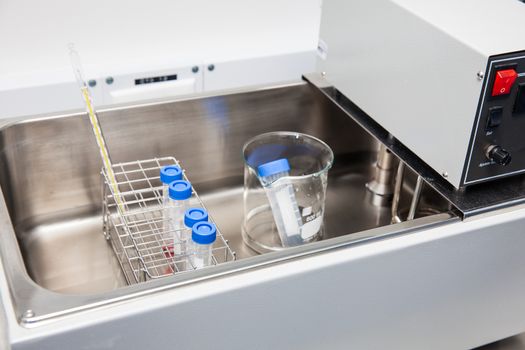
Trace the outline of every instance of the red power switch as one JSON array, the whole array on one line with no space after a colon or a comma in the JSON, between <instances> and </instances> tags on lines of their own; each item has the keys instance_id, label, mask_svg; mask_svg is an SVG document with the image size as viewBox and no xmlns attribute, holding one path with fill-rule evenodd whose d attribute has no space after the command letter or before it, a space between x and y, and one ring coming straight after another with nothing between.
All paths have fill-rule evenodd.
<instances>
[{"instance_id":1,"label":"red power switch","mask_svg":"<svg viewBox=\"0 0 525 350\"><path fill-rule=\"evenodd\" d=\"M509 94L514 83L518 75L514 69L507 69L501 70L496 72L492 93L492 96L496 96Z\"/></svg>"}]
</instances>

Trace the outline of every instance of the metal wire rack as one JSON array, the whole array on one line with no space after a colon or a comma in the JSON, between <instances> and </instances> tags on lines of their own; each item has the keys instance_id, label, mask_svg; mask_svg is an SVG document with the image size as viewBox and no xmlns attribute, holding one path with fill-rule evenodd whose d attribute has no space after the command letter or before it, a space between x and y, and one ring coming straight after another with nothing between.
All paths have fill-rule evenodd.
<instances>
[{"instance_id":1,"label":"metal wire rack","mask_svg":"<svg viewBox=\"0 0 525 350\"><path fill-rule=\"evenodd\" d=\"M106 237L110 242L129 284L144 282L148 280L155 279L194 269L191 260L185 248L186 243L183 239L174 244L173 237L182 237L182 230L174 230L170 224L163 205L163 190L160 178L160 169L167 165L180 165L174 157L166 157L115 164L112 167L117 182L119 193L114 193L113 186L109 186L109 178L106 171L102 168L103 196L103 231ZM235 254L229 246L227 241L217 227L217 238L212 248L212 263L215 265L236 259ZM205 208L194 188L189 206ZM188 180L185 173L183 179ZM211 215L209 220L213 222Z\"/></svg>"}]
</instances>

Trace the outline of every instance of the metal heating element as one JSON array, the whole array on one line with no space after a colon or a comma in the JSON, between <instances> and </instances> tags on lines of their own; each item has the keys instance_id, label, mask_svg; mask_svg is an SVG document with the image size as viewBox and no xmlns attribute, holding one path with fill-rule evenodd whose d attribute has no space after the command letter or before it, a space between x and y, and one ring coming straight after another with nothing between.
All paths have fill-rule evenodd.
<instances>
[{"instance_id":1,"label":"metal heating element","mask_svg":"<svg viewBox=\"0 0 525 350\"><path fill-rule=\"evenodd\" d=\"M172 254L178 250L184 252L184 241L174 243L180 246L171 248L173 242L168 239L176 234L181 236L181 230L170 229L169 219L164 212L162 192L162 185L159 174L161 167L168 165L179 165L178 161L171 157L166 157L115 164L112 167L120 193L116 197L106 170L102 168L103 186L103 231L106 237L110 242L129 284L137 283L172 275L179 272L195 270L189 258L189 253L184 254ZM212 261L213 265L235 260L235 254L229 246L227 241L217 228L217 238L212 249ZM194 188L189 206L205 208ZM185 173L183 179L188 180ZM210 217L210 223L214 220Z\"/></svg>"}]
</instances>

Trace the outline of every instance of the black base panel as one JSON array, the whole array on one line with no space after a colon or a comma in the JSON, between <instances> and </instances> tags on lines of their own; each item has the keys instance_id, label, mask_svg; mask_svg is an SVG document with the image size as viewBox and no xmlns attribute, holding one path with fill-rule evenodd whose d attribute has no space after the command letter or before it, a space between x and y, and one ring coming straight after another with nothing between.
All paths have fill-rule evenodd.
<instances>
[{"instance_id":1,"label":"black base panel","mask_svg":"<svg viewBox=\"0 0 525 350\"><path fill-rule=\"evenodd\" d=\"M521 104L525 102L525 52L490 57L486 77L481 94L479 106L473 127L466 164L466 172L462 186L469 186L480 182L491 181L497 178L514 175L525 172L525 137L524 133L525 127L525 110ZM495 75L499 70L514 69L519 75L508 94L497 96L492 96L492 90L494 85ZM486 151L491 146L498 146L509 152L512 158L508 165L501 165L487 158ZM499 125L491 125L491 113L495 110L499 110Z\"/></svg>"}]
</instances>

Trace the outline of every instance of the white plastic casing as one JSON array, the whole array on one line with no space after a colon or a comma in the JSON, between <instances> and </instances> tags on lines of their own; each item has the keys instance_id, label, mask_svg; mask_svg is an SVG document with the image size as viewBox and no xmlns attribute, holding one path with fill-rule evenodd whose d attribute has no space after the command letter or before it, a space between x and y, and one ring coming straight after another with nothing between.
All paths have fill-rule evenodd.
<instances>
[{"instance_id":1,"label":"white plastic casing","mask_svg":"<svg viewBox=\"0 0 525 350\"><path fill-rule=\"evenodd\" d=\"M483 81L478 78L478 72L485 73L489 57L496 55L525 50L525 4L517 0L445 0L441 1L421 0L330 0L323 3L320 40L321 54L318 60L318 71L325 72L328 81L429 165L456 187L460 187Z\"/></svg>"},{"instance_id":2,"label":"white plastic casing","mask_svg":"<svg viewBox=\"0 0 525 350\"><path fill-rule=\"evenodd\" d=\"M82 101L72 73L66 44L73 42L81 57L86 79L96 80L96 86L91 88L96 107L206 92L301 80L301 74L315 71L315 50L318 38L321 7L321 0L224 0L220 1L198 0L185 1L155 0L144 2L132 2L123 0L78 2L59 0L44 2L25 0L4 0L0 7L0 42L0 118L46 113L83 108ZM178 80L138 86L133 83L135 79L160 76L178 74ZM113 84L105 83L108 76L113 78Z\"/></svg>"}]
</instances>

